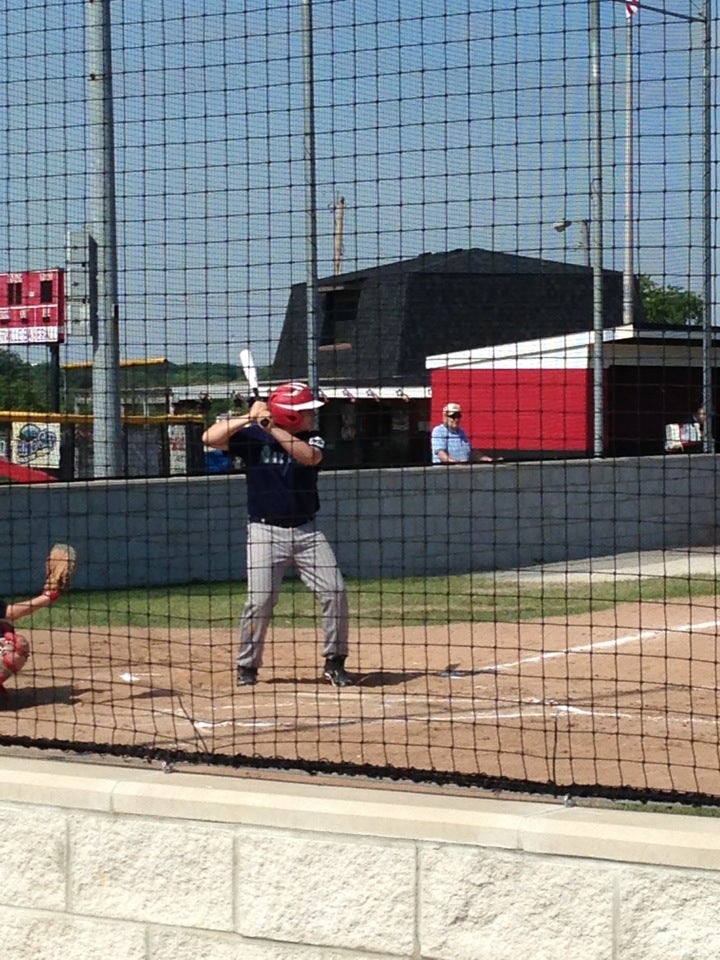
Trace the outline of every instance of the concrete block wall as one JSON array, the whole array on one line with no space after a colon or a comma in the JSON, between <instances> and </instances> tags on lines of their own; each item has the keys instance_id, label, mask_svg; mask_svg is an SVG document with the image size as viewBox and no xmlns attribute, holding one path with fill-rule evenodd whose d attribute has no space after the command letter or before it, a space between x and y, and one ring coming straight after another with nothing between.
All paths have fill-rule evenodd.
<instances>
[{"instance_id":1,"label":"concrete block wall","mask_svg":"<svg viewBox=\"0 0 720 960\"><path fill-rule=\"evenodd\" d=\"M453 468L429 467L343 471L321 474L321 527L335 546L343 572L352 577L397 577L511 569L529 565L622 552L714 544L719 481L715 454L614 460L581 460L496 464ZM24 486L0 485L0 542L9 546L0 552L0 595L20 596L37 588L48 546L57 539L75 543L81 558L76 585L91 589L237 580L245 578L245 479L237 475Z\"/></svg>"},{"instance_id":2,"label":"concrete block wall","mask_svg":"<svg viewBox=\"0 0 720 960\"><path fill-rule=\"evenodd\" d=\"M412 958L416 960L552 960L562 955L589 960L715 960L720 953L720 920L715 906L720 888L720 821L713 818L560 806L554 802L488 799L458 792L427 792L340 781L326 784L95 764L54 758L0 757L0 802L5 838L0 874L3 892L3 952L14 960L324 960Z\"/></svg>"}]
</instances>

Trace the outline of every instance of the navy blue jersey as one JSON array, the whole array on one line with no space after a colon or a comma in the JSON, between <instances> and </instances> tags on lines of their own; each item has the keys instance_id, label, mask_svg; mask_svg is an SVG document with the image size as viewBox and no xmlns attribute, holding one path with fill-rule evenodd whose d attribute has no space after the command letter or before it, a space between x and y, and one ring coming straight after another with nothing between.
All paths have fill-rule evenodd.
<instances>
[{"instance_id":1,"label":"navy blue jersey","mask_svg":"<svg viewBox=\"0 0 720 960\"><path fill-rule=\"evenodd\" d=\"M292 458L282 446L257 424L252 424L234 433L227 444L230 457L241 457L246 467L247 479L248 513L250 521L280 522L290 525L298 524L313 518L319 509L317 486L318 466L311 467L302 465ZM315 430L296 434L297 438L322 450L325 443Z\"/></svg>"}]
</instances>

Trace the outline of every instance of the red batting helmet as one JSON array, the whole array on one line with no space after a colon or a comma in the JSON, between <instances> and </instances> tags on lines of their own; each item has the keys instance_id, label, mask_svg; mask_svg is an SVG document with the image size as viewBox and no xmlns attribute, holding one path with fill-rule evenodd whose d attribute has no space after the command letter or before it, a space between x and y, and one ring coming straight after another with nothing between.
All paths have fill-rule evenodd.
<instances>
[{"instance_id":1,"label":"red batting helmet","mask_svg":"<svg viewBox=\"0 0 720 960\"><path fill-rule=\"evenodd\" d=\"M288 382L273 390L268 399L268 407L276 424L282 428L290 430L296 429L301 425L304 412L322 407L323 402L315 398L311 390L304 382Z\"/></svg>"}]
</instances>

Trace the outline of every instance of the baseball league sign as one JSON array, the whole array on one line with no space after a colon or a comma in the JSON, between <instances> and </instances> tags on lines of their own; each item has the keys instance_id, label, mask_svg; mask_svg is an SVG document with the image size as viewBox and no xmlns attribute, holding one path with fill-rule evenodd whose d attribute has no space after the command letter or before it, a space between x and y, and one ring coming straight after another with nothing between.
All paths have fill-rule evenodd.
<instances>
[{"instance_id":1,"label":"baseball league sign","mask_svg":"<svg viewBox=\"0 0 720 960\"><path fill-rule=\"evenodd\" d=\"M38 423L26 421L19 421L12 424L11 447L11 458L13 462L33 467L57 469L60 465L60 423Z\"/></svg>"}]
</instances>

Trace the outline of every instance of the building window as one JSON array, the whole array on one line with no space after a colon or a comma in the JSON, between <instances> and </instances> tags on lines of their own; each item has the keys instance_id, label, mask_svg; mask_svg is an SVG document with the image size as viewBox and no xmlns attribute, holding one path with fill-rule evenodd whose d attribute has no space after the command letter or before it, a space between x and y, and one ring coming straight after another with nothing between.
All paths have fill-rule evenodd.
<instances>
[{"instance_id":1,"label":"building window","mask_svg":"<svg viewBox=\"0 0 720 960\"><path fill-rule=\"evenodd\" d=\"M21 282L8 282L7 289L7 301L9 306L17 306L22 304L22 286Z\"/></svg>"},{"instance_id":2,"label":"building window","mask_svg":"<svg viewBox=\"0 0 720 960\"><path fill-rule=\"evenodd\" d=\"M41 280L40 285L40 303L45 304L52 303L52 280Z\"/></svg>"},{"instance_id":3,"label":"building window","mask_svg":"<svg viewBox=\"0 0 720 960\"><path fill-rule=\"evenodd\" d=\"M322 304L322 329L320 339L320 346L328 346L353 342L357 320L358 309L361 295L361 287L329 290L324 293Z\"/></svg>"}]
</instances>

